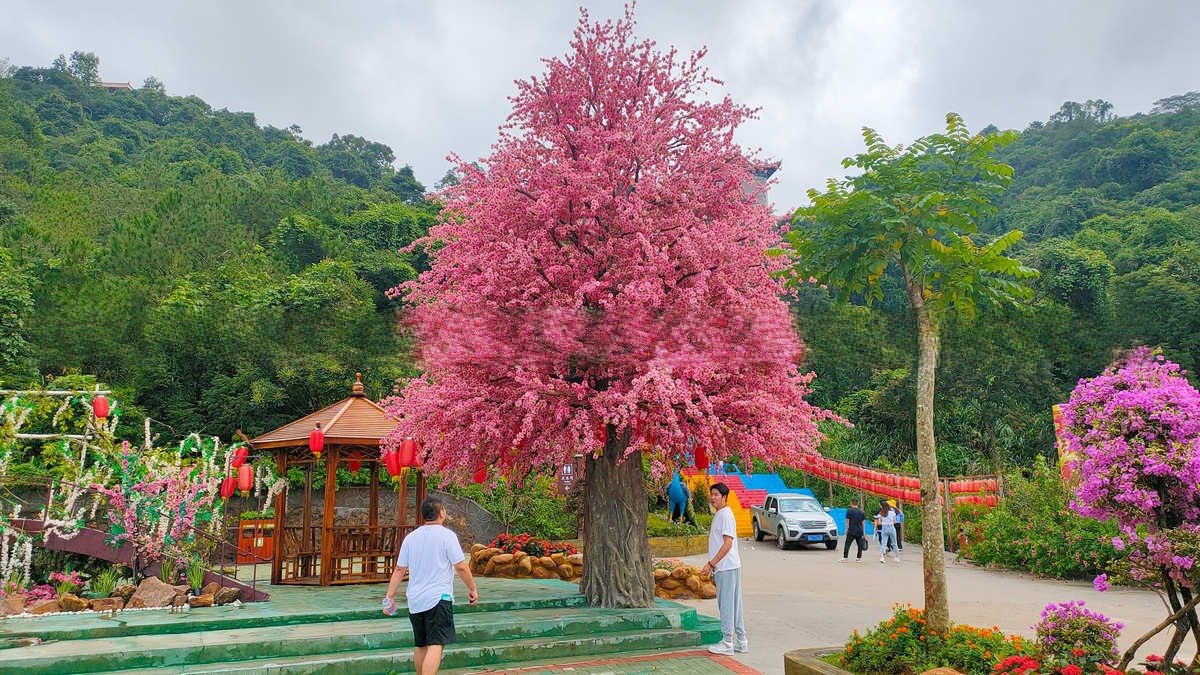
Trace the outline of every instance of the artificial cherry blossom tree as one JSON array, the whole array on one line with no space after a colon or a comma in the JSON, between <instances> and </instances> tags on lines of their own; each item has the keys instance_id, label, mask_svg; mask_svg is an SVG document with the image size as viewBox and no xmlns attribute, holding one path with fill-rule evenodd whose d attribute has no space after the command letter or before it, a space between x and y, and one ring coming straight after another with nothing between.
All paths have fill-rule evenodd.
<instances>
[{"instance_id":1,"label":"artificial cherry blossom tree","mask_svg":"<svg viewBox=\"0 0 1200 675\"><path fill-rule=\"evenodd\" d=\"M511 115L491 153L477 165L458 161L461 183L444 191L445 215L423 243L432 251L430 271L396 290L411 302L410 318L426 373L408 383L388 405L400 422L391 442L411 435L424 444L427 465L447 479L463 479L488 466L519 480L533 471L551 470L584 453L584 536L587 546L582 590L592 606L637 607L654 602L642 458L648 454L656 471L687 463L701 445L711 454L794 466L822 440L816 422L833 416L804 401L811 377L796 370L802 351L773 273L782 260L764 256L780 240L776 223L751 172L756 160L734 142L734 131L755 112L728 99L707 101L709 90L721 85L701 66L704 50L685 57L635 37L631 10L620 21L590 22L585 11L564 57L545 60L545 72L518 84Z\"/></svg>"}]
</instances>

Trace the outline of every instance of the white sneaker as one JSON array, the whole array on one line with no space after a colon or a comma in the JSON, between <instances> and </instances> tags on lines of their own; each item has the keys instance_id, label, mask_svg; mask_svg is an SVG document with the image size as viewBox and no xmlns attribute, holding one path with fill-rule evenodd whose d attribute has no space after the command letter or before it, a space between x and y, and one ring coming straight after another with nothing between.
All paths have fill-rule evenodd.
<instances>
[{"instance_id":1,"label":"white sneaker","mask_svg":"<svg viewBox=\"0 0 1200 675\"><path fill-rule=\"evenodd\" d=\"M748 644L748 640L743 640L737 642L734 647L734 651L738 653L748 653L749 649Z\"/></svg>"},{"instance_id":2,"label":"white sneaker","mask_svg":"<svg viewBox=\"0 0 1200 675\"><path fill-rule=\"evenodd\" d=\"M843 563L847 563L848 561L848 559L844 557L845 558L840 559L840 562Z\"/></svg>"},{"instance_id":3,"label":"white sneaker","mask_svg":"<svg viewBox=\"0 0 1200 675\"><path fill-rule=\"evenodd\" d=\"M864 561L864 559L860 557L858 558L856 558L856 562L859 563L863 563Z\"/></svg>"},{"instance_id":4,"label":"white sneaker","mask_svg":"<svg viewBox=\"0 0 1200 675\"><path fill-rule=\"evenodd\" d=\"M879 560L880 563L885 563L886 561L885 557L881 555L880 559Z\"/></svg>"},{"instance_id":5,"label":"white sneaker","mask_svg":"<svg viewBox=\"0 0 1200 675\"><path fill-rule=\"evenodd\" d=\"M722 640L722 641L710 646L707 651L715 654L730 655L735 654L734 647L731 641Z\"/></svg>"},{"instance_id":6,"label":"white sneaker","mask_svg":"<svg viewBox=\"0 0 1200 675\"><path fill-rule=\"evenodd\" d=\"M901 562L901 560L899 556L896 556L894 560L897 563Z\"/></svg>"}]
</instances>

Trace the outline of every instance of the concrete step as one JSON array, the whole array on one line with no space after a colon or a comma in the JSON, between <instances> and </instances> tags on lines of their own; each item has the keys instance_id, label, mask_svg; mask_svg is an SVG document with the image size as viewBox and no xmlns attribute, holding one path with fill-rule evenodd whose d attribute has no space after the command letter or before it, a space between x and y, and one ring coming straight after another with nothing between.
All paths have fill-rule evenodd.
<instances>
[{"instance_id":1,"label":"concrete step","mask_svg":"<svg viewBox=\"0 0 1200 675\"><path fill-rule=\"evenodd\" d=\"M4 650L2 672L17 672L28 675L107 672L131 666L159 668L266 659L309 659L345 653L378 650L391 654L413 648L411 626L404 616L389 618L376 613L377 619L202 631L189 633L81 639ZM467 613L456 616L459 641L463 646L511 641L510 646L533 639L626 634L688 628L701 625L694 609L665 604L649 609L605 610L587 607ZM696 643L701 639L701 631L694 631Z\"/></svg>"},{"instance_id":2,"label":"concrete step","mask_svg":"<svg viewBox=\"0 0 1200 675\"><path fill-rule=\"evenodd\" d=\"M446 648L442 666L447 669L475 667L506 663L514 663L642 651L671 651L703 645L701 632L681 629L661 629L587 636L544 637L518 640L471 643L460 642ZM404 673L414 672L413 652L411 648L399 650L366 650L319 656L303 656L283 658L263 658L245 661L230 661L206 664L180 664L169 666L108 671L120 675L141 675L178 673L214 675L232 673L240 675L268 675L320 673L324 675L372 675L389 672Z\"/></svg>"}]
</instances>

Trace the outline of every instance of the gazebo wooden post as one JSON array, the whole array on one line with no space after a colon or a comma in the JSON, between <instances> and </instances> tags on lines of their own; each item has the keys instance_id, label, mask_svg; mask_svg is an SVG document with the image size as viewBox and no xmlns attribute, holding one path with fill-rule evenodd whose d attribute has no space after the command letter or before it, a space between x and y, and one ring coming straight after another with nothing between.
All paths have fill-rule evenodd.
<instances>
[{"instance_id":1,"label":"gazebo wooden post","mask_svg":"<svg viewBox=\"0 0 1200 675\"><path fill-rule=\"evenodd\" d=\"M334 524L336 489L336 472L340 451L340 447L335 445L329 448L325 460L326 471L324 505L322 526L321 557L321 585L326 586L331 585L333 577L333 560Z\"/></svg>"},{"instance_id":2,"label":"gazebo wooden post","mask_svg":"<svg viewBox=\"0 0 1200 675\"><path fill-rule=\"evenodd\" d=\"M275 500L275 521L274 529L275 545L273 549L271 576L272 584L280 584L282 580L282 571L283 547L280 542L284 534L285 515L287 506L286 497L288 490L284 489L277 494ZM279 476L286 477L288 468L287 461L287 448L278 448L275 453L278 472Z\"/></svg>"},{"instance_id":3,"label":"gazebo wooden post","mask_svg":"<svg viewBox=\"0 0 1200 675\"><path fill-rule=\"evenodd\" d=\"M308 548L311 536L312 477L315 462L309 460L305 465L305 492L302 523L302 528L299 539L301 548L309 554L301 559L301 569L297 573L303 577L313 576L311 556L315 552Z\"/></svg>"},{"instance_id":4,"label":"gazebo wooden post","mask_svg":"<svg viewBox=\"0 0 1200 675\"><path fill-rule=\"evenodd\" d=\"M417 526L424 525L424 519L419 505L425 500L426 494L426 483L424 474L421 469L415 469L417 477L417 511L415 519Z\"/></svg>"},{"instance_id":5,"label":"gazebo wooden post","mask_svg":"<svg viewBox=\"0 0 1200 675\"><path fill-rule=\"evenodd\" d=\"M373 461L370 465L369 522L368 528L370 540L374 542L382 539L378 527L378 462ZM376 573L378 569L377 562L373 557L368 563L371 573Z\"/></svg>"},{"instance_id":6,"label":"gazebo wooden post","mask_svg":"<svg viewBox=\"0 0 1200 675\"><path fill-rule=\"evenodd\" d=\"M408 489L407 472L402 472L400 490L398 499L397 522L398 527L402 528L408 525L407 516L407 491ZM396 545L399 546L399 538Z\"/></svg>"}]
</instances>

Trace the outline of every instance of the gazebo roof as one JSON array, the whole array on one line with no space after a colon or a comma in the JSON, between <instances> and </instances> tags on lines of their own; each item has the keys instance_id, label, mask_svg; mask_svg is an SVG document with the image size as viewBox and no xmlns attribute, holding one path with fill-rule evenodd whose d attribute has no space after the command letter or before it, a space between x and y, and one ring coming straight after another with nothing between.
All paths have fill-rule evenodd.
<instances>
[{"instance_id":1,"label":"gazebo roof","mask_svg":"<svg viewBox=\"0 0 1200 675\"><path fill-rule=\"evenodd\" d=\"M397 426L397 422L390 417L382 407L365 397L360 373L356 373L351 395L338 402L251 440L251 445L257 449L266 449L307 445L309 437L316 423L320 423L327 443L350 445L376 445Z\"/></svg>"}]
</instances>

